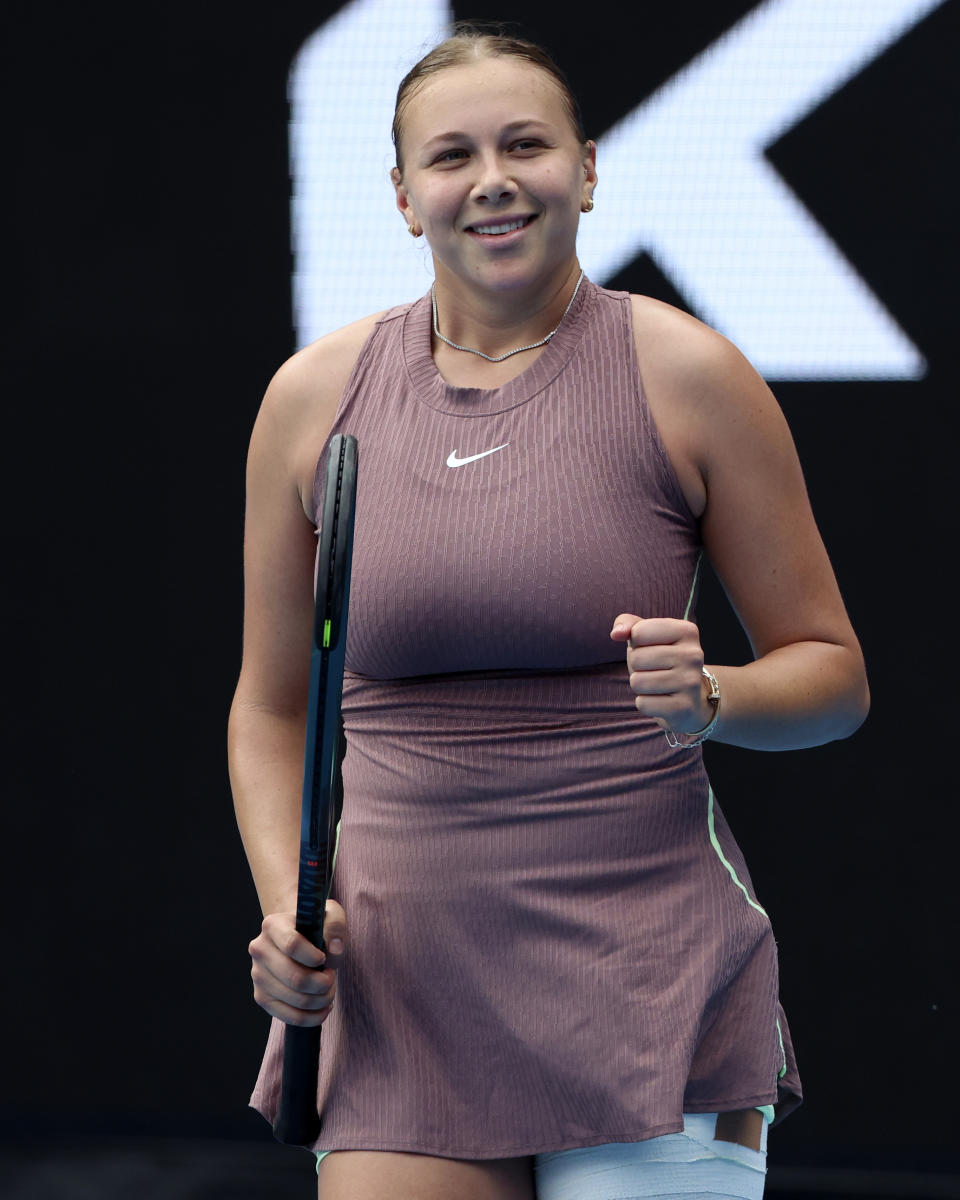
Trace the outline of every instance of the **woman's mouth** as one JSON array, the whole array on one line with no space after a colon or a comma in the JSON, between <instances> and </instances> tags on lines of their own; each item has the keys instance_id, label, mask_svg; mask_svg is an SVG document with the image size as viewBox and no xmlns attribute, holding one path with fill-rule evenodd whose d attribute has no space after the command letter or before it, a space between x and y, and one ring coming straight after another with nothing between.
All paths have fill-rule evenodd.
<instances>
[{"instance_id":1,"label":"woman's mouth","mask_svg":"<svg viewBox=\"0 0 960 1200\"><path fill-rule=\"evenodd\" d=\"M500 238L523 229L534 220L536 216L525 216L493 223L475 224L466 227L467 232L482 238Z\"/></svg>"}]
</instances>

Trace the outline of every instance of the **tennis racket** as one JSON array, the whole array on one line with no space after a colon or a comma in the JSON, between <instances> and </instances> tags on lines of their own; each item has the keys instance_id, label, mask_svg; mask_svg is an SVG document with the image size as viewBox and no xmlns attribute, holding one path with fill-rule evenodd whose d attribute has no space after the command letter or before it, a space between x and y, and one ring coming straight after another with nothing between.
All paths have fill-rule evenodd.
<instances>
[{"instance_id":1,"label":"tennis racket","mask_svg":"<svg viewBox=\"0 0 960 1200\"><path fill-rule=\"evenodd\" d=\"M337 826L342 804L341 764L345 746L341 709L356 486L357 442L351 435L335 435L331 440L327 466L319 546L306 734L296 928L322 951L325 903L330 889ZM316 1107L321 1027L285 1026L281 1100L273 1134L283 1143L302 1145L315 1141L322 1123Z\"/></svg>"}]
</instances>

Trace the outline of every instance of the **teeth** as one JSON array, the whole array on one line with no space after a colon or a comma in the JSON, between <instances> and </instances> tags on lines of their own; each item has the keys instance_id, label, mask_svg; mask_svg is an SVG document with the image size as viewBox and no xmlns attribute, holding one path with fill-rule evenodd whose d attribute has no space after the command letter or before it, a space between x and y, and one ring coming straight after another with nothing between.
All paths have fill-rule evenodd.
<instances>
[{"instance_id":1,"label":"teeth","mask_svg":"<svg viewBox=\"0 0 960 1200\"><path fill-rule=\"evenodd\" d=\"M479 227L474 227L475 231L484 234L490 235L507 233L522 227L526 223L526 219L524 218L512 222L499 225L491 225Z\"/></svg>"}]
</instances>

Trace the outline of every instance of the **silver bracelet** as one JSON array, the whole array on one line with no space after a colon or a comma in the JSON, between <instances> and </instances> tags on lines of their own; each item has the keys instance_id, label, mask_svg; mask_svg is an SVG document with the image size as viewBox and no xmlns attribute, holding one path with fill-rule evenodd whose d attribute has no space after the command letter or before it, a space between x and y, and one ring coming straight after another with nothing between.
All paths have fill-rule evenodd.
<instances>
[{"instance_id":1,"label":"silver bracelet","mask_svg":"<svg viewBox=\"0 0 960 1200\"><path fill-rule=\"evenodd\" d=\"M714 708L713 714L709 722L700 730L694 733L678 733L666 728L664 732L668 745L674 748L688 749L693 748L701 744L710 737L716 727L720 710L721 695L718 680L704 665L701 672L710 685L710 692L707 698Z\"/></svg>"}]
</instances>

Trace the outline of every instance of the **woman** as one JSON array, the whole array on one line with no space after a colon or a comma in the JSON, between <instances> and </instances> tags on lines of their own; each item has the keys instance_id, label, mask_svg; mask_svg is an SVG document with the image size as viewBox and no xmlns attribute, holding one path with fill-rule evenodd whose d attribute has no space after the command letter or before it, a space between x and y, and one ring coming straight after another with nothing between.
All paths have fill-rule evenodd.
<instances>
[{"instance_id":1,"label":"woman","mask_svg":"<svg viewBox=\"0 0 960 1200\"><path fill-rule=\"evenodd\" d=\"M806 747L851 734L869 707L863 660L812 516L787 426L764 382L727 341L692 318L652 299L603 291L582 277L574 246L580 215L593 209L596 158L563 75L538 47L466 29L433 51L401 83L394 129L396 203L412 235L427 237L437 276L430 296L348 326L297 353L272 380L253 433L248 466L244 659L231 719L231 769L239 823L266 918L251 946L255 1000L276 1019L253 1103L269 1117L276 1105L283 1024L325 1025L318 1101L324 1114L319 1197L543 1198L762 1192L767 1119L799 1103L799 1083L778 999L773 933L706 779L698 746L707 736L758 750ZM344 713L348 744L343 817L325 957L294 931L299 801L319 468L332 432L358 436L359 478ZM756 652L751 664L707 667L692 613L702 545L717 570Z\"/></svg>"}]
</instances>

